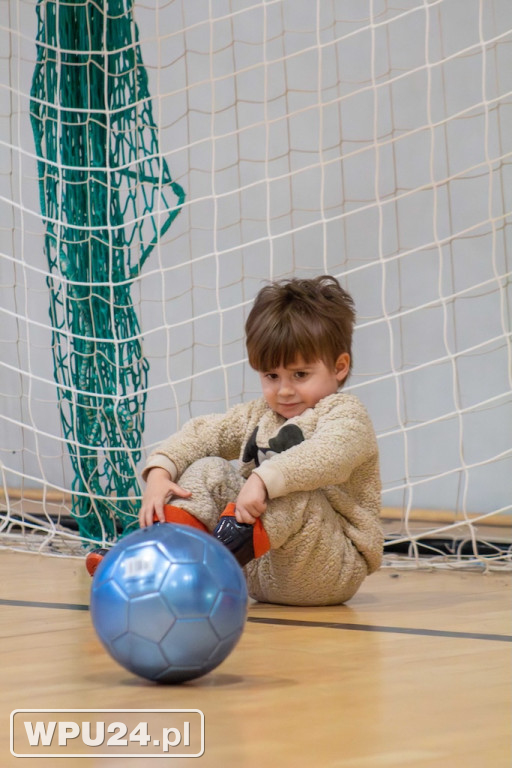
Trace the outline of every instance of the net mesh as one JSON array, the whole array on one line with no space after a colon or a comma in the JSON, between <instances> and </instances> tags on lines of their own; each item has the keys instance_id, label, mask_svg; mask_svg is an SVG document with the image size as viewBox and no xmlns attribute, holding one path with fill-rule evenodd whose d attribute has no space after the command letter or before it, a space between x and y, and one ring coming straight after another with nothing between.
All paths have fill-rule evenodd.
<instances>
[{"instance_id":1,"label":"net mesh","mask_svg":"<svg viewBox=\"0 0 512 768\"><path fill-rule=\"evenodd\" d=\"M133 523L140 490L137 479L146 454L191 416L219 410L259 395L257 380L246 361L242 327L253 297L266 280L331 273L352 293L358 310L353 374L346 386L366 404L377 431L381 456L387 563L407 566L510 568L512 375L511 310L512 4L498 0L374 0L360 5L342 0L207 1L89 2L8 0L7 20L0 30L0 139L5 150L0 171L0 414L3 435L0 458L4 495L1 544L50 552L73 551L89 538L110 540Z\"/></svg>"}]
</instances>

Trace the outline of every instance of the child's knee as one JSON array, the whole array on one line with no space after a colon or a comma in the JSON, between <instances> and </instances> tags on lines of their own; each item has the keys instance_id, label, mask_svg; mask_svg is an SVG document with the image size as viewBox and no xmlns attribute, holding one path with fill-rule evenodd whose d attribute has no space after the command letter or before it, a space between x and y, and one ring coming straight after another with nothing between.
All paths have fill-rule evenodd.
<instances>
[{"instance_id":1,"label":"child's knee","mask_svg":"<svg viewBox=\"0 0 512 768\"><path fill-rule=\"evenodd\" d=\"M222 481L229 470L229 464L223 459L219 457L204 457L193 462L182 474L179 481L182 486L186 488L188 483L195 485L199 484L203 487L208 487Z\"/></svg>"},{"instance_id":2,"label":"child's knee","mask_svg":"<svg viewBox=\"0 0 512 768\"><path fill-rule=\"evenodd\" d=\"M219 505L235 500L240 490L243 481L236 469L231 463L219 457L204 457L191 464L183 473L179 481L180 485L200 497L205 493L216 499Z\"/></svg>"},{"instance_id":3,"label":"child's knee","mask_svg":"<svg viewBox=\"0 0 512 768\"><path fill-rule=\"evenodd\" d=\"M191 464L184 472L182 476L186 474L222 473L224 470L224 465L229 464L224 459L215 456L211 457L202 457Z\"/></svg>"}]
</instances>

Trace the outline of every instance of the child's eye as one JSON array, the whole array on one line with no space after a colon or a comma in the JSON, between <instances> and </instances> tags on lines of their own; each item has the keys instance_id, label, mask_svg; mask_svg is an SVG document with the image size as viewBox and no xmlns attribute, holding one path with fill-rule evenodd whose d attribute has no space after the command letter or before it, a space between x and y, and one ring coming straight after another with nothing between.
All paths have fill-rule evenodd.
<instances>
[{"instance_id":1,"label":"child's eye","mask_svg":"<svg viewBox=\"0 0 512 768\"><path fill-rule=\"evenodd\" d=\"M265 378L274 381L278 378L278 375L275 373L267 373L266 375L265 373Z\"/></svg>"},{"instance_id":2,"label":"child's eye","mask_svg":"<svg viewBox=\"0 0 512 768\"><path fill-rule=\"evenodd\" d=\"M299 379L303 379L307 377L308 373L309 372L303 371L298 371L296 372L295 373L295 377Z\"/></svg>"}]
</instances>

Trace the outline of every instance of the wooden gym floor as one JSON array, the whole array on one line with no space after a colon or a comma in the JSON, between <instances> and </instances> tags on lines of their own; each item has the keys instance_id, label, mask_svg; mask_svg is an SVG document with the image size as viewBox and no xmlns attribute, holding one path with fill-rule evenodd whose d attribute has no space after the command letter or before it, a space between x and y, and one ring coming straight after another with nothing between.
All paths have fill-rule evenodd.
<instances>
[{"instance_id":1,"label":"wooden gym floor","mask_svg":"<svg viewBox=\"0 0 512 768\"><path fill-rule=\"evenodd\" d=\"M181 686L162 686L134 677L110 659L95 636L88 610L90 580L80 560L0 551L0 605L1 693L0 766L130 766L201 766L207 768L260 768L264 766L336 768L509 768L512 764L512 653L511 573L396 571L385 569L369 577L357 596L345 606L310 609L252 603L242 640L223 664L206 676ZM205 752L200 758L113 758L109 757L17 758L10 754L9 717L14 709L200 709L205 715Z\"/></svg>"}]
</instances>

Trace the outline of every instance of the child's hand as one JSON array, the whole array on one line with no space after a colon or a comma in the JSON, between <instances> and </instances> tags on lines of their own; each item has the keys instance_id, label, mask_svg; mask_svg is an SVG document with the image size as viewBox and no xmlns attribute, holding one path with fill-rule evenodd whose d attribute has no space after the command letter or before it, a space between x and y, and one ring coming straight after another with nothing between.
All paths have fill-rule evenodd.
<instances>
[{"instance_id":1,"label":"child's hand","mask_svg":"<svg viewBox=\"0 0 512 768\"><path fill-rule=\"evenodd\" d=\"M160 522L165 522L163 507L167 501L172 496L177 496L183 498L187 498L191 496L191 492L184 489L172 481L170 475L165 469L158 467L153 467L148 474L146 488L142 500L141 507L139 513L139 521L140 527L145 527L153 524L155 514Z\"/></svg>"},{"instance_id":2,"label":"child's hand","mask_svg":"<svg viewBox=\"0 0 512 768\"><path fill-rule=\"evenodd\" d=\"M267 505L267 490L265 485L258 475L252 473L242 488L242 489L236 501L235 518L240 523L245 523L254 524L259 517L266 511Z\"/></svg>"}]
</instances>

